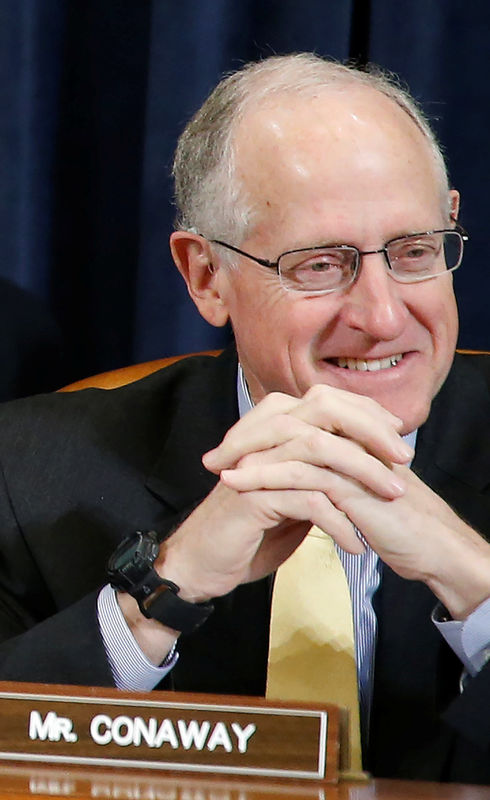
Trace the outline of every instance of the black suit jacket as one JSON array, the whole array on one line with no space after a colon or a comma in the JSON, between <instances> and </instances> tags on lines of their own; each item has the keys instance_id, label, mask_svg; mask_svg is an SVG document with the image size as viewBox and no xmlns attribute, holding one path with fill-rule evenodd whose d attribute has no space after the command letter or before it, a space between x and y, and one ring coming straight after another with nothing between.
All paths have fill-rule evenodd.
<instances>
[{"instance_id":1,"label":"black suit jacket","mask_svg":"<svg viewBox=\"0 0 490 800\"><path fill-rule=\"evenodd\" d=\"M136 529L155 529L167 535L211 489L217 479L202 467L201 454L217 444L238 416L236 396L236 354L230 350L217 359L203 357L186 360L127 387L112 391L94 390L26 399L0 407L0 454L3 484L0 494L0 679L111 685L112 679L97 627L95 600L104 581L105 561L121 538ZM490 783L490 664L459 693L460 664L429 620L436 599L422 583L403 581L385 567L381 588L375 599L379 621L369 766L375 775ZM419 432L414 470L463 516L490 538L490 364L484 357L459 358L434 404L429 420ZM264 693L271 589L271 578L240 587L215 602L215 612L200 630L179 642L180 660L162 687L191 691L260 695Z\"/></svg>"}]
</instances>

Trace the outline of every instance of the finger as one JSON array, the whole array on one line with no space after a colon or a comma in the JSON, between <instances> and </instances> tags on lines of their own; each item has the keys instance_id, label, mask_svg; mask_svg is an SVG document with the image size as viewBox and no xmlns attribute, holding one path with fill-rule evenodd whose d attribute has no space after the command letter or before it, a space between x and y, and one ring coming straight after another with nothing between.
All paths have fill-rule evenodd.
<instances>
[{"instance_id":1,"label":"finger","mask_svg":"<svg viewBox=\"0 0 490 800\"><path fill-rule=\"evenodd\" d=\"M308 430L312 430L310 426L302 420L292 417L287 413L288 409L269 414L255 415L243 425L239 423L229 430L218 447L204 454L202 460L205 467L209 470L217 474L223 469L233 467L246 455L270 449L282 444L297 436L304 434ZM249 412L243 419L244 424L248 416L252 417L253 412Z\"/></svg>"},{"instance_id":2,"label":"finger","mask_svg":"<svg viewBox=\"0 0 490 800\"><path fill-rule=\"evenodd\" d=\"M402 425L402 421L371 398L323 385L316 385L307 392L302 402L289 411L290 416L297 417L327 431L360 443L370 453L388 462L407 463L413 456L413 450L404 441L398 432Z\"/></svg>"},{"instance_id":3,"label":"finger","mask_svg":"<svg viewBox=\"0 0 490 800\"><path fill-rule=\"evenodd\" d=\"M246 491L290 489L302 489L319 491L327 493L332 485L332 470L338 470L336 466L319 465L291 460L272 463L257 463L257 457L253 461L240 465L237 469L221 471L220 476L225 485L238 491ZM362 458L348 464L347 477L352 478L380 497L394 499L404 494L405 486L403 479L387 468L380 461L364 453ZM266 457L271 456L267 452Z\"/></svg>"},{"instance_id":4,"label":"finger","mask_svg":"<svg viewBox=\"0 0 490 800\"><path fill-rule=\"evenodd\" d=\"M228 432L220 445L203 456L203 463L206 468L217 474L223 469L230 469L247 456L258 453L267 452L282 445L299 440L307 461L309 449L314 454L323 447L332 449L332 459L336 458L335 454L337 450L348 447L349 437L328 430L326 419L321 420L323 425L319 426L311 422L312 414L300 412L300 406L296 405L287 413L281 412L267 418L263 414L256 424L244 426L236 425ZM390 465L390 459L406 461L412 451L392 428L378 426L376 436L374 432L376 421L363 410L364 417L355 424L351 424L351 433L357 432L366 444L368 452ZM329 459L316 456L313 463L329 465ZM349 475L351 471L338 465L334 459L332 466ZM288 450L284 458L294 457L293 452ZM357 446L360 454L361 448L353 440L351 447ZM350 459L354 453L346 451L346 457ZM318 411L314 416L320 420ZM331 428L339 427L332 423ZM270 457L276 460L276 454Z\"/></svg>"},{"instance_id":5,"label":"finger","mask_svg":"<svg viewBox=\"0 0 490 800\"><path fill-rule=\"evenodd\" d=\"M247 454L277 446L294 437L301 429L296 426L293 420L301 420L312 426L360 443L368 452L387 463L393 462L406 463L413 457L413 451L397 433L402 424L400 420L372 399L327 386L318 385L313 387L300 399L277 393L270 394L231 429L218 447L203 456L204 467L217 474L222 469L231 468Z\"/></svg>"},{"instance_id":6,"label":"finger","mask_svg":"<svg viewBox=\"0 0 490 800\"><path fill-rule=\"evenodd\" d=\"M342 437L306 425L297 437L270 449L246 455L236 465L239 469L268 464L278 464L282 462L304 463L326 468L356 480L376 493L390 498L399 496L405 492L405 483L399 472L394 469L391 464L386 464L366 451L358 444ZM297 489L294 481L290 486Z\"/></svg>"},{"instance_id":7,"label":"finger","mask_svg":"<svg viewBox=\"0 0 490 800\"><path fill-rule=\"evenodd\" d=\"M315 491L287 491L270 491L261 493L261 500L262 506L267 516L274 520L273 524L264 526L265 531L274 526L280 520L286 519L311 522L333 538L339 546L348 552L355 554L364 552L365 548L353 525L344 512L336 508L327 496L323 492Z\"/></svg>"}]
</instances>

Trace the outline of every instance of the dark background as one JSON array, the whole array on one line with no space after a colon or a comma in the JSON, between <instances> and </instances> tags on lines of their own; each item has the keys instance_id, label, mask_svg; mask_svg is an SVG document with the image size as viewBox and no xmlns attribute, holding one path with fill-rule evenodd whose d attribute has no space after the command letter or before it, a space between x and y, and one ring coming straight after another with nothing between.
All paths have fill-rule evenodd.
<instances>
[{"instance_id":1,"label":"dark background","mask_svg":"<svg viewBox=\"0 0 490 800\"><path fill-rule=\"evenodd\" d=\"M490 82L489 78L490 2L483 0L152 0L0 0L0 274L35 292L49 306L61 325L73 378L126 364L171 354L223 346L228 332L211 328L199 318L172 263L167 244L172 225L170 166L177 134L225 70L270 54L309 50L341 59L371 60L399 74L433 120L448 157L452 182L462 193L461 221L471 235L463 267L454 275L461 312L460 346L490 349L489 299L490 277L487 266L490 169Z\"/></svg>"}]
</instances>

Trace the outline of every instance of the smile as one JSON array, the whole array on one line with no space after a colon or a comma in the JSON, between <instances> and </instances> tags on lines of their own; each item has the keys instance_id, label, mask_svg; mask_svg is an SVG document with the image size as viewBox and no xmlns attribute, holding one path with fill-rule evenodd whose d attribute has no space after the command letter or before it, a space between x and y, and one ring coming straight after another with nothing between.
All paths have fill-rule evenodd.
<instances>
[{"instance_id":1,"label":"smile","mask_svg":"<svg viewBox=\"0 0 490 800\"><path fill-rule=\"evenodd\" d=\"M346 358L334 358L329 360L339 367L346 369L360 371L369 371L371 372L388 369L395 367L403 358L402 354L397 354L381 359L368 359Z\"/></svg>"}]
</instances>

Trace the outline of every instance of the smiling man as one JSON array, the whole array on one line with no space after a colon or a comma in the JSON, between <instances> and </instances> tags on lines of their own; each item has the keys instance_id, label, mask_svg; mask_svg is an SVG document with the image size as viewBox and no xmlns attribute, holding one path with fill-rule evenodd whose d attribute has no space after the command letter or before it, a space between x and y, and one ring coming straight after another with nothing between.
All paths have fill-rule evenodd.
<instances>
[{"instance_id":1,"label":"smiling man","mask_svg":"<svg viewBox=\"0 0 490 800\"><path fill-rule=\"evenodd\" d=\"M490 782L490 514L489 367L486 357L454 357L458 326L451 272L460 265L466 236L458 224L459 193L450 189L442 156L430 128L411 98L387 78L303 55L269 58L225 78L182 133L174 164L180 217L170 242L174 259L202 316L213 325L232 324L236 344L219 358L191 358L122 390L42 398L4 409L2 451L7 491L3 501L4 609L0 623L5 641L0 650L0 678L115 684L122 688L163 688L253 695L265 692L272 584L275 571L300 547L312 523L333 537L349 583L354 621L365 764L375 775L474 782ZM156 529L157 538L139 534L122 544L110 561L110 585L104 585L104 560L126 533ZM62 658L53 656L53 639L63 635L67 644Z\"/></svg>"},{"instance_id":2,"label":"smiling man","mask_svg":"<svg viewBox=\"0 0 490 800\"><path fill-rule=\"evenodd\" d=\"M324 384L371 397L403 420L405 432L413 430L426 419L432 399L443 383L453 358L457 333L457 313L450 274L437 281L419 281L428 274L415 258L417 247L441 254L430 268L440 271L444 262L441 235L405 241L406 234L445 229L454 230L458 211L458 193L447 189L447 183L422 131L418 129L405 111L371 87L347 87L341 85L330 90L317 87L291 102L274 96L249 113L237 128L235 142L235 174L251 212L244 234L230 243L249 253L274 261L283 252L281 276L246 257L238 258L236 270L219 270L204 288L201 274L203 263L221 264L223 251L199 237L180 232L173 236L174 254L202 314L216 325L229 317L233 324L240 361L254 402L274 390L300 397L314 384ZM350 245L364 253L357 265L355 249L327 252L294 253L301 249L335 244ZM223 231L215 220L207 239L224 239Z\"/></svg>"}]
</instances>

